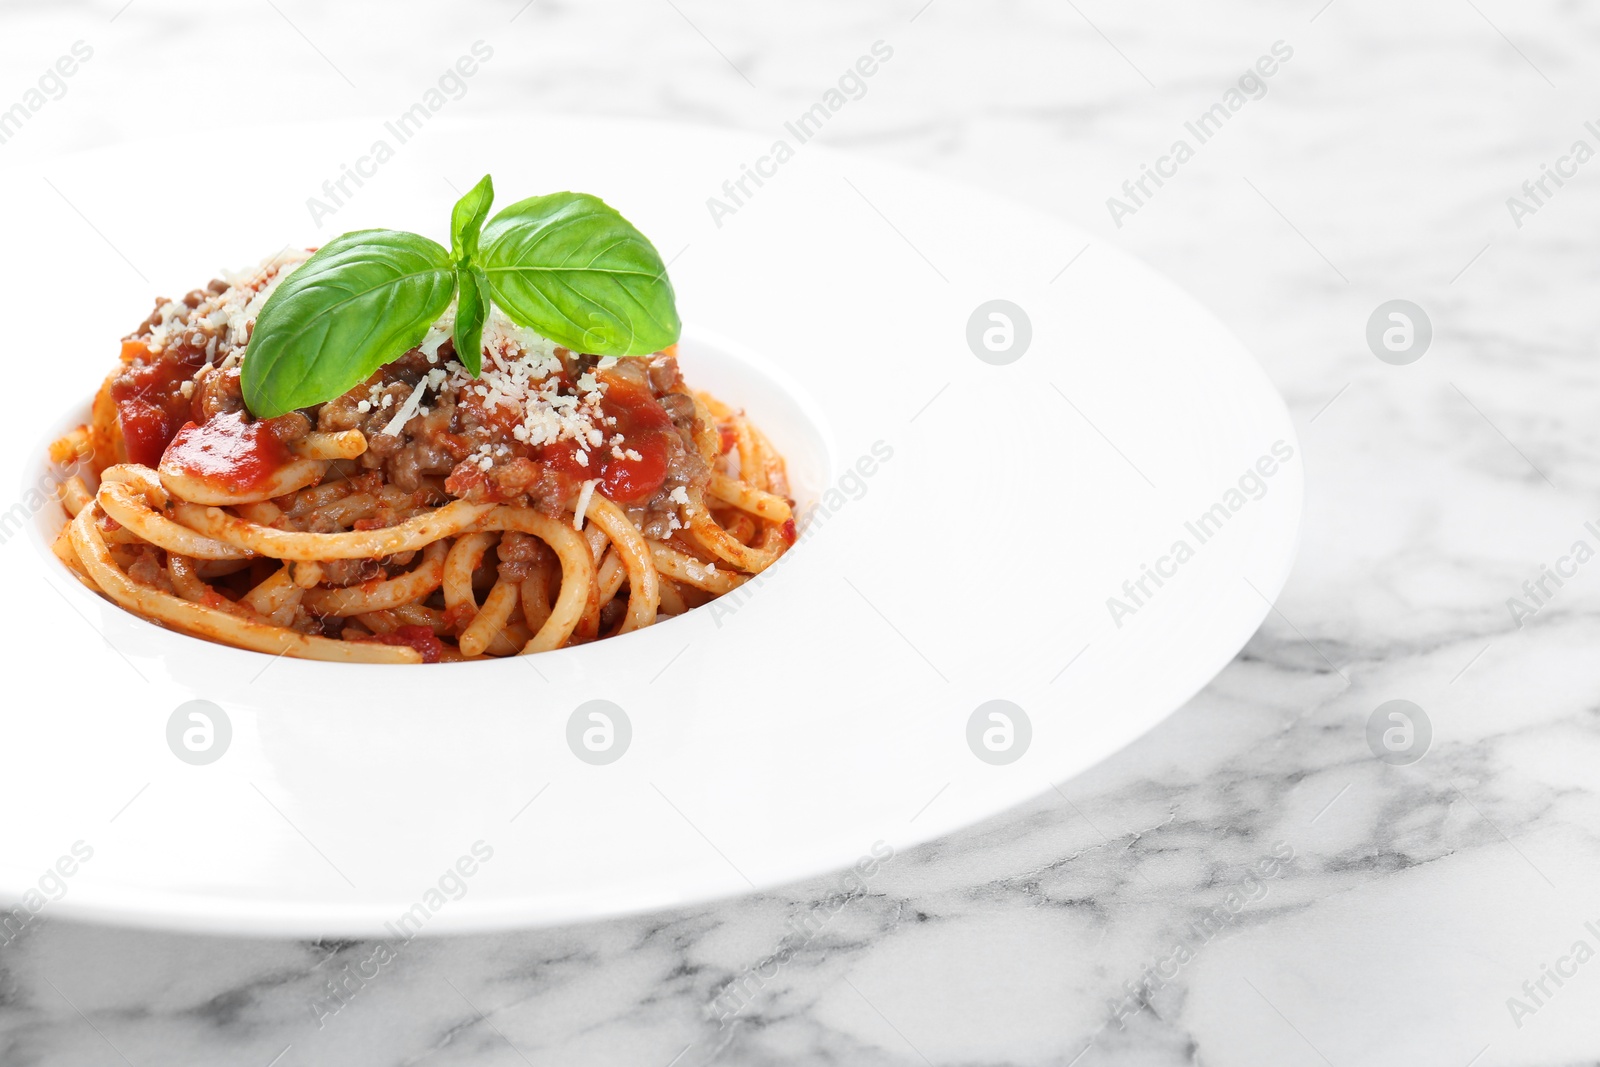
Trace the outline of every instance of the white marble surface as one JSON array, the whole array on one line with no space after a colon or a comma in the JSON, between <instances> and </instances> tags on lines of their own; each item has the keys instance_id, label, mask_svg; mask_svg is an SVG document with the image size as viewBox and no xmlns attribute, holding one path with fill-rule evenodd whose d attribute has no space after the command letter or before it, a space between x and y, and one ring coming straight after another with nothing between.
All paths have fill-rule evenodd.
<instances>
[{"instance_id":1,"label":"white marble surface","mask_svg":"<svg viewBox=\"0 0 1600 1067\"><path fill-rule=\"evenodd\" d=\"M8 1066L120 1064L869 1064L1550 1065L1600 1062L1600 961L1562 963L1579 939L1600 950L1600 562L1587 565L1520 629L1505 604L1600 519L1600 370L1596 366L1596 161L1516 226L1505 200L1566 152L1600 110L1592 55L1600 18L1572 4L1470 0L1180 3L922 1L744 5L682 0L576 5L543 1L460 4L140 1L7 2L0 6L0 105L8 105L78 39L94 57L0 152L0 169L46 169L54 153L126 139L130 165L183 168L197 128L226 159L228 120L382 114L414 96L473 39L491 40L497 58L454 107L460 115L545 111L646 115L765 130L806 105L875 39L892 42L897 60L823 140L956 177L1081 221L1147 258L1205 300L1252 346L1295 410L1308 469L1308 503L1300 562L1274 614L1233 665L1163 726L1091 772L994 821L901 854L723 1024L726 987L780 948L790 920L833 889L830 877L722 904L568 929L414 942L319 1027L312 1005L330 979L371 956L373 944L250 941L132 932L44 919L0 950L0 1062ZM1280 39L1294 51L1255 99L1118 230L1104 203ZM1411 367L1380 364L1363 342L1368 313L1394 296L1422 303L1436 326L1432 350ZM1424 706L1436 731L1428 757L1410 768L1379 763L1363 738L1373 708L1400 696ZM1576 972L1535 999L1522 988L1558 964ZM1218 908L1231 916L1208 941L1193 926ZM1293 859L1252 878L1275 849ZM1513 1019L1510 996L1538 1010Z\"/></svg>"}]
</instances>

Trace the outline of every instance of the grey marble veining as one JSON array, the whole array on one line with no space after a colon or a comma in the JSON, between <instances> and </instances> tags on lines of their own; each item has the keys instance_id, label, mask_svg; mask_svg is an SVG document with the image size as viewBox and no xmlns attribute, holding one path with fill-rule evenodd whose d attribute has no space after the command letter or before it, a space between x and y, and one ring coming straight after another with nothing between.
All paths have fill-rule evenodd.
<instances>
[{"instance_id":1,"label":"grey marble veining","mask_svg":"<svg viewBox=\"0 0 1600 1067\"><path fill-rule=\"evenodd\" d=\"M1592 60L1600 17L1574 4L1442 0L1068 4L954 0L766 5L650 0L610 4L179 4L166 0L0 6L1 100L8 102L78 39L96 56L0 153L0 168L47 170L56 153L119 141L156 166L189 124L389 113L475 38L492 41L497 56L454 109L463 116L528 110L653 116L762 130L797 112L876 39L897 54L823 140L954 177L1072 218L1147 258L1213 308L1255 351L1294 409L1308 475L1301 560L1275 611L1237 660L1186 708L1102 765L991 821L898 855L777 968L792 922L838 888L833 876L712 906L556 930L416 941L374 966L375 944L241 940L135 932L43 919L0 949L0 1063L13 1067L115 1064L878 1064L1545 1065L1600 1062L1600 962L1578 961L1578 941L1600 950L1600 562L1582 567L1519 625L1508 605L1600 517L1596 160L1520 214L1508 206L1600 118ZM1118 227L1107 205L1279 41L1293 51L1253 98ZM1410 367L1379 363L1363 340L1368 314L1392 297L1418 301L1433 318L1433 348ZM1435 728L1431 752L1411 767L1380 763L1365 740L1369 714L1396 697L1425 707ZM325 1012L329 983L343 981L347 1004Z\"/></svg>"}]
</instances>

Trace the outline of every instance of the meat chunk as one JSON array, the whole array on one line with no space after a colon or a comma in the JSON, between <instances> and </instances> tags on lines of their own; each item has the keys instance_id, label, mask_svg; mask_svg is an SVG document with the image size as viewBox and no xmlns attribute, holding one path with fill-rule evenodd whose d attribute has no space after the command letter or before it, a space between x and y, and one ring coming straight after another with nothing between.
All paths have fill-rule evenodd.
<instances>
[{"instance_id":1,"label":"meat chunk","mask_svg":"<svg viewBox=\"0 0 1600 1067\"><path fill-rule=\"evenodd\" d=\"M554 554L537 538L520 532L511 531L504 534L496 547L499 562L498 575L511 581L520 582L531 576L536 566L542 561L552 559Z\"/></svg>"},{"instance_id":2,"label":"meat chunk","mask_svg":"<svg viewBox=\"0 0 1600 1067\"><path fill-rule=\"evenodd\" d=\"M191 403L191 416L196 423L204 424L214 416L242 411L246 408L242 398L241 375L239 369L234 367L224 370L214 366L208 366L201 369L198 374Z\"/></svg>"}]
</instances>

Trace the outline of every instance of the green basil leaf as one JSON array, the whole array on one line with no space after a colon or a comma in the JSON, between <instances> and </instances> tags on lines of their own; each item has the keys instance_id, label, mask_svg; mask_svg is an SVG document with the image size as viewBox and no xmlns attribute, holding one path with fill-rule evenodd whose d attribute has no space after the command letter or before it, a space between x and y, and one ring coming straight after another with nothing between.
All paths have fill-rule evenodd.
<instances>
[{"instance_id":1,"label":"green basil leaf","mask_svg":"<svg viewBox=\"0 0 1600 1067\"><path fill-rule=\"evenodd\" d=\"M458 283L457 306L453 336L457 357L474 379L480 375L482 361L482 337L488 309L485 283L481 272L471 268L458 268Z\"/></svg>"},{"instance_id":2,"label":"green basil leaf","mask_svg":"<svg viewBox=\"0 0 1600 1067\"><path fill-rule=\"evenodd\" d=\"M586 194L563 192L522 200L503 209L485 227L477 265L485 273L492 299L512 320L575 352L615 356L648 355L677 341L681 330L673 289L658 251L639 231L599 198Z\"/></svg>"},{"instance_id":3,"label":"green basil leaf","mask_svg":"<svg viewBox=\"0 0 1600 1067\"><path fill-rule=\"evenodd\" d=\"M246 405L257 418L268 418L336 398L422 341L429 326L447 309L457 281L447 250L431 240L403 231L367 230L347 233L328 243L280 283L259 314L242 364L242 391Z\"/></svg>"},{"instance_id":4,"label":"green basil leaf","mask_svg":"<svg viewBox=\"0 0 1600 1067\"><path fill-rule=\"evenodd\" d=\"M480 233L491 207L494 194L491 176L485 175L475 187L457 201L453 209L451 225L452 257L458 265L469 264L477 258Z\"/></svg>"}]
</instances>

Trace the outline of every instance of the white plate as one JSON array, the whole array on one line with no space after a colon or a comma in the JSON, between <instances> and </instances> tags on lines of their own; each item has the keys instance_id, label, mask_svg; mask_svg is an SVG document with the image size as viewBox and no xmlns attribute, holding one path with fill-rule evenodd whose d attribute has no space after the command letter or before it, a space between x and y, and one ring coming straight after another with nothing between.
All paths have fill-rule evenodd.
<instances>
[{"instance_id":1,"label":"white plate","mask_svg":"<svg viewBox=\"0 0 1600 1067\"><path fill-rule=\"evenodd\" d=\"M45 912L145 925L281 935L374 935L409 911L426 932L550 924L695 902L793 880L931 838L1010 806L1105 757L1182 704L1230 660L1260 622L1290 569L1303 488L1297 444L1283 403L1236 339L1196 303L1142 264L1048 216L942 181L804 144L718 226L706 201L771 149L772 140L645 123L516 119L491 125L434 120L317 229L305 201L386 133L380 121L230 134L227 167L140 166L135 148L64 159L45 172L4 180L13 231L3 265L13 400L3 425L4 484L20 503L4 522L10 691L4 708L0 893L13 900L45 882ZM844 501L731 613L699 612L626 637L531 659L430 667L348 667L270 658L175 635L124 614L71 581L44 548L60 521L52 505L29 512L45 438L77 413L156 294L175 296L291 242L316 244L343 230L382 224L444 237L451 202L486 170L494 174L501 202L567 187L601 194L648 233L671 263L686 323L683 362L690 379L749 409L788 455L803 505ZM632 721L631 747L609 766L582 763L565 742L569 715L592 698L617 703ZM166 744L168 717L192 698L220 705L233 728L227 753L205 767L180 762ZM980 362L965 337L975 307L998 297L1022 306L1031 322L1031 346L1009 366ZM1006 766L981 761L968 746L969 717L990 700L1014 701L1032 724L1026 753ZM1115 623L1106 603L1184 539L1195 550L1134 613ZM1294 452L1254 494L1227 495L1274 445ZM1227 521L1204 544L1184 525L1220 502ZM477 841L493 856L429 894ZM45 874L79 840L94 853L65 877Z\"/></svg>"}]
</instances>

